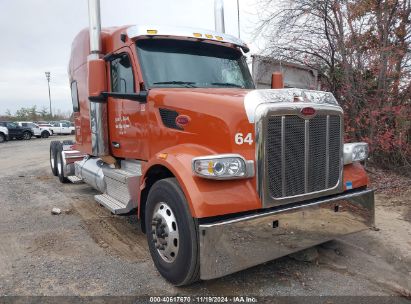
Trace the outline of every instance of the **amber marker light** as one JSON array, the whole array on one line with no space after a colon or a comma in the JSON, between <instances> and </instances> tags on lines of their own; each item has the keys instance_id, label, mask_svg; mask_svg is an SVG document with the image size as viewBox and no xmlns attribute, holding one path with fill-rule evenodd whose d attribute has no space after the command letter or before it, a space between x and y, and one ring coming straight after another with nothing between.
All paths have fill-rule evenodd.
<instances>
[{"instance_id":1,"label":"amber marker light","mask_svg":"<svg viewBox=\"0 0 411 304\"><path fill-rule=\"evenodd\" d=\"M159 159L163 159L163 160L167 159L168 155L167 153L160 153L158 156Z\"/></svg>"}]
</instances>

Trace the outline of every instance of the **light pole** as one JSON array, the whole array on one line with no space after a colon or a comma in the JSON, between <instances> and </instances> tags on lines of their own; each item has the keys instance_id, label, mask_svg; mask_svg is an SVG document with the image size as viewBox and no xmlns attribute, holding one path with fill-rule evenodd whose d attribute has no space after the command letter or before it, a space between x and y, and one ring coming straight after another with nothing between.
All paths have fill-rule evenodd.
<instances>
[{"instance_id":1,"label":"light pole","mask_svg":"<svg viewBox=\"0 0 411 304\"><path fill-rule=\"evenodd\" d=\"M237 22L238 28L238 36L241 40L240 29L240 11L239 4L239 0L237 0L237 20L238 24Z\"/></svg>"},{"instance_id":2,"label":"light pole","mask_svg":"<svg viewBox=\"0 0 411 304\"><path fill-rule=\"evenodd\" d=\"M52 118L52 114L51 101L50 86L50 72L45 72L46 77L48 82L48 91L49 95L50 111L50 118Z\"/></svg>"}]
</instances>

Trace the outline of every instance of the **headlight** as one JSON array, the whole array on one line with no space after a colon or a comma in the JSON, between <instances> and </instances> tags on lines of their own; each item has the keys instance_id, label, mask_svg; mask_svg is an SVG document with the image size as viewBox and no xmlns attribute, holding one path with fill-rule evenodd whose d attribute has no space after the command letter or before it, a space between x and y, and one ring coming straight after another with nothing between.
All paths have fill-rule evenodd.
<instances>
[{"instance_id":1,"label":"headlight","mask_svg":"<svg viewBox=\"0 0 411 304\"><path fill-rule=\"evenodd\" d=\"M200 157L197 157L192 160L192 167L194 174L195 174L201 177L212 179L231 179L248 178L254 176L254 161L246 161L242 156L235 154L219 154L221 155L216 155Z\"/></svg>"},{"instance_id":2,"label":"headlight","mask_svg":"<svg viewBox=\"0 0 411 304\"><path fill-rule=\"evenodd\" d=\"M368 157L368 144L363 142L359 142L361 143L350 143L344 144L344 164L350 164L354 162L366 160Z\"/></svg>"}]
</instances>

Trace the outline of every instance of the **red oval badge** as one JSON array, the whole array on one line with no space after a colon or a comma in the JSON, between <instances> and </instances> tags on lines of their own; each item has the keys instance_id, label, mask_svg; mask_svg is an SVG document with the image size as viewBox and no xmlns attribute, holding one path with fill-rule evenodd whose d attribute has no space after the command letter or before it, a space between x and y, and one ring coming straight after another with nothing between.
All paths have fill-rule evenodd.
<instances>
[{"instance_id":1,"label":"red oval badge","mask_svg":"<svg viewBox=\"0 0 411 304\"><path fill-rule=\"evenodd\" d=\"M302 115L307 116L311 116L315 114L316 112L316 110L314 108L310 107L304 107L306 108L302 108L300 112Z\"/></svg>"},{"instance_id":2,"label":"red oval badge","mask_svg":"<svg viewBox=\"0 0 411 304\"><path fill-rule=\"evenodd\" d=\"M189 116L185 115L180 115L178 116L177 116L175 120L177 125L182 126L180 127L187 125L190 121L191 120Z\"/></svg>"}]
</instances>

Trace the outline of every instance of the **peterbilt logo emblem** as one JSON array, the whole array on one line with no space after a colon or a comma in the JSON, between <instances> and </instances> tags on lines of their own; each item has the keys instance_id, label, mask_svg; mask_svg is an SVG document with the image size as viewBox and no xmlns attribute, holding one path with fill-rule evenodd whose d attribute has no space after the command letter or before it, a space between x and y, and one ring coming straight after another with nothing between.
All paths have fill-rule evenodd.
<instances>
[{"instance_id":1,"label":"peterbilt logo emblem","mask_svg":"<svg viewBox=\"0 0 411 304\"><path fill-rule=\"evenodd\" d=\"M178 126L183 127L190 123L191 118L189 116L185 115L180 115L176 117L175 121Z\"/></svg>"},{"instance_id":2,"label":"peterbilt logo emblem","mask_svg":"<svg viewBox=\"0 0 411 304\"><path fill-rule=\"evenodd\" d=\"M311 116L315 115L316 111L314 108L310 107L304 107L306 108L302 108L300 112L303 116Z\"/></svg>"}]
</instances>

